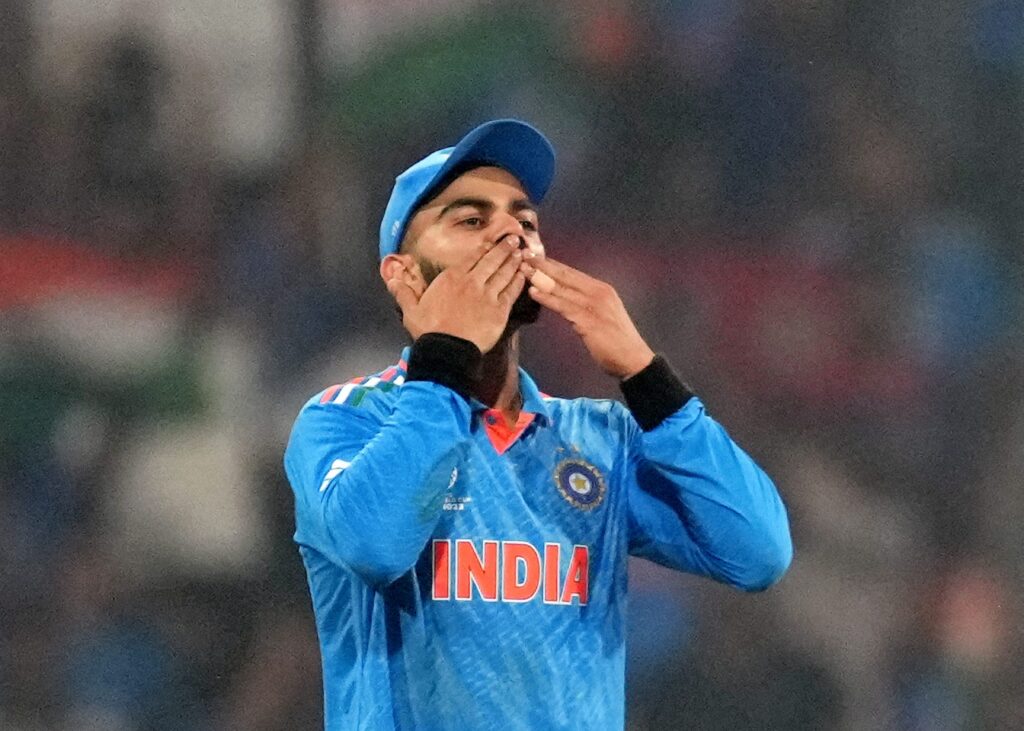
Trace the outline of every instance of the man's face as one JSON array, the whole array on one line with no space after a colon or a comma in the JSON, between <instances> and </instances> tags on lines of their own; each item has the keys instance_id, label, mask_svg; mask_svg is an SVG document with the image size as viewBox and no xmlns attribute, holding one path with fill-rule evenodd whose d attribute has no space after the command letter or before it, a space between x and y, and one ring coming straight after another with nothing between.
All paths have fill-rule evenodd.
<instances>
[{"instance_id":1,"label":"man's face","mask_svg":"<svg viewBox=\"0 0 1024 731\"><path fill-rule=\"evenodd\" d=\"M496 167L481 167L470 170L456 178L438 195L418 210L407 227L403 251L407 251L418 265L426 285L448 267L475 262L495 243L507 235L519 238L523 246L533 251L539 256L545 253L540 239L537 212L518 180L508 172ZM535 322L539 315L540 305L530 298L525 289L513 305L510 315L510 324L517 325Z\"/></svg>"}]
</instances>

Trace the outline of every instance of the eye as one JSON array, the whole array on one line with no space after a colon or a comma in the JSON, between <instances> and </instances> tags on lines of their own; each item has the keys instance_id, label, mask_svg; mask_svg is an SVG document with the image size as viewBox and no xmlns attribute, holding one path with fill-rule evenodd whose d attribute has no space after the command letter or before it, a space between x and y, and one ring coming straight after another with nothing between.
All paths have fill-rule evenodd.
<instances>
[{"instance_id":1,"label":"eye","mask_svg":"<svg viewBox=\"0 0 1024 731\"><path fill-rule=\"evenodd\" d=\"M483 220L482 217L476 216L473 216L460 220L458 225L467 226L471 228L475 228L483 224Z\"/></svg>"},{"instance_id":2,"label":"eye","mask_svg":"<svg viewBox=\"0 0 1024 731\"><path fill-rule=\"evenodd\" d=\"M528 231L535 232L538 230L536 223L529 219L521 219L520 222L523 228Z\"/></svg>"}]
</instances>

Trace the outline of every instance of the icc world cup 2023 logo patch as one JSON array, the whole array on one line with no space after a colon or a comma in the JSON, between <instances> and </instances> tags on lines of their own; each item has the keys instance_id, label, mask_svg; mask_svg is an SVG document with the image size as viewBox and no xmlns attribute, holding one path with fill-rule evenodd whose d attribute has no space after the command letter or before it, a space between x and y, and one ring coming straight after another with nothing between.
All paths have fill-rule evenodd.
<instances>
[{"instance_id":1,"label":"icc world cup 2023 logo patch","mask_svg":"<svg viewBox=\"0 0 1024 731\"><path fill-rule=\"evenodd\" d=\"M606 486L603 477L597 468L580 459L569 458L559 463L554 472L554 478L557 488L564 499L576 508L585 511L592 511L601 504L605 496Z\"/></svg>"}]
</instances>

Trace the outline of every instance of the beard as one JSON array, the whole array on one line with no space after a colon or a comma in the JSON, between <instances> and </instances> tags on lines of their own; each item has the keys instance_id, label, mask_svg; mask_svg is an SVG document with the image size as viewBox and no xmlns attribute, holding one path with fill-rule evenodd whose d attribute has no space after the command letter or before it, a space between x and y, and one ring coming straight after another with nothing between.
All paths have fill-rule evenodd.
<instances>
[{"instance_id":1,"label":"beard","mask_svg":"<svg viewBox=\"0 0 1024 731\"><path fill-rule=\"evenodd\" d=\"M514 302L511 308L506 329L506 334L513 332L523 325L535 323L539 318L541 310L541 305L529 296L528 291L529 283L528 282ZM427 286L428 286L440 275L444 268L435 262L417 256L416 260Z\"/></svg>"}]
</instances>

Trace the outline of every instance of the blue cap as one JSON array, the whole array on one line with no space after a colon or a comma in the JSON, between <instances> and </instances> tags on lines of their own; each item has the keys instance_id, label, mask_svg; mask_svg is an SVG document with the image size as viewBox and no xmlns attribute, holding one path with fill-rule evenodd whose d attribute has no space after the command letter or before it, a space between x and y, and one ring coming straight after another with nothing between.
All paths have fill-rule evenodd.
<instances>
[{"instance_id":1,"label":"blue cap","mask_svg":"<svg viewBox=\"0 0 1024 731\"><path fill-rule=\"evenodd\" d=\"M494 166L506 170L519 180L532 202L539 204L549 189L554 173L555 157L553 147L543 134L527 123L510 119L489 121L470 131L456 146L436 151L412 166L397 177L381 223L379 246L380 258L397 252L409 221L417 209L440 191L441 186L449 183L452 172L462 172L473 167Z\"/></svg>"}]
</instances>

